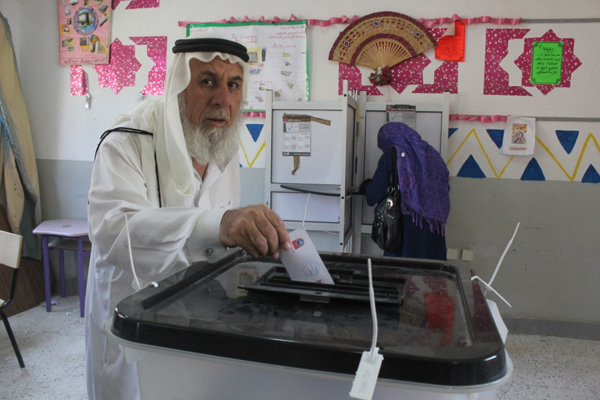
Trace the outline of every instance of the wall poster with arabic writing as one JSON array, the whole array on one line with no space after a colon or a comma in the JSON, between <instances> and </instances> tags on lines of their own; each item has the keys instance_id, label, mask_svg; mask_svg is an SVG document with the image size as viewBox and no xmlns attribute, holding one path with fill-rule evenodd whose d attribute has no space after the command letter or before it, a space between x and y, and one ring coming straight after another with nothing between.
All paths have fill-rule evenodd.
<instances>
[{"instance_id":1,"label":"wall poster with arabic writing","mask_svg":"<svg viewBox=\"0 0 600 400\"><path fill-rule=\"evenodd\" d=\"M295 21L283 23L260 23L256 22L242 23L209 23L187 24L188 36L197 32L210 30L226 35L237 42L246 46L250 57L250 80L247 99L244 105L244 111L265 111L266 90L273 90L274 101L307 101L309 92L308 85L308 70L306 21Z\"/></svg>"},{"instance_id":2,"label":"wall poster with arabic writing","mask_svg":"<svg viewBox=\"0 0 600 400\"><path fill-rule=\"evenodd\" d=\"M64 65L109 64L111 4L111 0L57 0L59 36L59 64Z\"/></svg>"}]
</instances>

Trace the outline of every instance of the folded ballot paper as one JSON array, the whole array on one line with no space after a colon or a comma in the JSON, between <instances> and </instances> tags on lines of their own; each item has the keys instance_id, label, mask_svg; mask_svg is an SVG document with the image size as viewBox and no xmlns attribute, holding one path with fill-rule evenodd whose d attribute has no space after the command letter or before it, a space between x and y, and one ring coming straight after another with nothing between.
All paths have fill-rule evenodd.
<instances>
[{"instance_id":1,"label":"folded ballot paper","mask_svg":"<svg viewBox=\"0 0 600 400\"><path fill-rule=\"evenodd\" d=\"M281 259L292 281L310 282L328 284L334 284L332 279L322 260L308 234L304 229L297 229L290 233L292 246L290 250L283 250L281 253Z\"/></svg>"}]
</instances>

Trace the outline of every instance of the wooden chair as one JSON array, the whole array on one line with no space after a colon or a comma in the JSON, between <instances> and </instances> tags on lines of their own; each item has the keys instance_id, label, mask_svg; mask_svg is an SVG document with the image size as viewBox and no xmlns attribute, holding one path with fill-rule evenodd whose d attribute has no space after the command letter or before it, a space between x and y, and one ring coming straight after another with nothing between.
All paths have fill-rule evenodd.
<instances>
[{"instance_id":1,"label":"wooden chair","mask_svg":"<svg viewBox=\"0 0 600 400\"><path fill-rule=\"evenodd\" d=\"M19 269L19 265L21 257L21 251L23 238L19 235L0 230L0 264L13 269L13 273L12 282L10 290L10 297L6 300L0 299L0 315L3 321L21 368L25 367L23 360L7 317L3 310L5 308L9 305L14 297Z\"/></svg>"}]
</instances>

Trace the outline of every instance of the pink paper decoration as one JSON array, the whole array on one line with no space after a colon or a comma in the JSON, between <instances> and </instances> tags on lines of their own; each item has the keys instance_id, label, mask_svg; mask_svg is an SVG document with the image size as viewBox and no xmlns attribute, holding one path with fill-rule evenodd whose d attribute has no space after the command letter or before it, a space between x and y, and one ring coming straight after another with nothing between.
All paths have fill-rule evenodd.
<instances>
[{"instance_id":1,"label":"pink paper decoration","mask_svg":"<svg viewBox=\"0 0 600 400\"><path fill-rule=\"evenodd\" d=\"M135 46L131 45L123 45L119 39L115 39L111 45L111 57L110 64L106 65L94 65L93 67L99 75L99 87L110 87L117 95L125 86L130 87L135 86L135 75L141 66L140 62L135 58Z\"/></svg>"},{"instance_id":2,"label":"pink paper decoration","mask_svg":"<svg viewBox=\"0 0 600 400\"><path fill-rule=\"evenodd\" d=\"M125 8L127 9L153 8L158 8L160 5L160 0L132 0L128 6ZM116 9L119 4L122 0L113 0L112 5L112 10Z\"/></svg>"},{"instance_id":3,"label":"pink paper decoration","mask_svg":"<svg viewBox=\"0 0 600 400\"><path fill-rule=\"evenodd\" d=\"M408 85L419 85L423 84L423 71L432 61L424 54L420 54L419 56L405 61L395 66L392 70L393 79L390 87L400 94L406 89Z\"/></svg>"},{"instance_id":4,"label":"pink paper decoration","mask_svg":"<svg viewBox=\"0 0 600 400\"><path fill-rule=\"evenodd\" d=\"M458 62L444 62L441 66L436 69L434 73L434 84L421 84L411 93L443 93L444 91L448 91L452 93L458 93Z\"/></svg>"},{"instance_id":5,"label":"pink paper decoration","mask_svg":"<svg viewBox=\"0 0 600 400\"><path fill-rule=\"evenodd\" d=\"M271 19L266 19L263 15L258 19L253 20L246 16L241 19L237 19L233 16L228 19L223 19L211 22L216 23L234 23L257 22L275 23L284 22L306 20L308 26L317 26L326 27L335 24L343 24L352 23L361 17L355 15L351 18L344 15L341 17L332 17L327 20L323 20L306 18L299 18L292 14L289 19L283 19L275 16ZM521 23L522 18L493 18L488 16L484 16L464 19L455 14L450 18L436 18L432 20L420 19L419 21L427 27L432 28L437 25L442 24L450 24L457 20L462 20L468 25L483 23L489 23L497 25L517 25ZM181 27L185 27L189 24L196 23L203 23L200 21L179 21L178 24ZM113 9L122 0L113 0Z\"/></svg>"},{"instance_id":6,"label":"pink paper decoration","mask_svg":"<svg viewBox=\"0 0 600 400\"><path fill-rule=\"evenodd\" d=\"M473 122L476 121L482 123L505 122L507 121L507 116L497 115L486 116L482 115L475 115L453 114L449 114L449 121L454 121L456 120Z\"/></svg>"},{"instance_id":7,"label":"pink paper decoration","mask_svg":"<svg viewBox=\"0 0 600 400\"><path fill-rule=\"evenodd\" d=\"M422 75L421 73L421 81L416 89L411 93L443 93L444 91L448 91L452 93L458 93L458 63L454 62L444 62L434 71L434 82L431 84L423 84ZM438 40L442 37L446 29L436 28L430 30L433 37Z\"/></svg>"},{"instance_id":8,"label":"pink paper decoration","mask_svg":"<svg viewBox=\"0 0 600 400\"><path fill-rule=\"evenodd\" d=\"M160 0L132 0L128 6L127 5L126 9L133 9L152 8L158 8L160 5Z\"/></svg>"},{"instance_id":9,"label":"pink paper decoration","mask_svg":"<svg viewBox=\"0 0 600 400\"><path fill-rule=\"evenodd\" d=\"M253 118L266 118L266 112L245 112L243 113L244 117Z\"/></svg>"},{"instance_id":10,"label":"pink paper decoration","mask_svg":"<svg viewBox=\"0 0 600 400\"><path fill-rule=\"evenodd\" d=\"M486 47L485 60L484 83L483 95L490 95L525 96L533 96L521 86L509 86L509 74L499 66L508 53L508 42L512 39L522 39L529 31L529 29L487 29L486 34Z\"/></svg>"},{"instance_id":11,"label":"pink paper decoration","mask_svg":"<svg viewBox=\"0 0 600 400\"><path fill-rule=\"evenodd\" d=\"M535 86L541 92L546 95L556 87L570 87L571 79L571 75L578 67L582 65L581 61L574 55L574 39L570 38L566 39L562 39L556 36L554 32L550 28L542 37L525 39L524 52L514 63L522 70L522 85L529 87ZM561 77L561 83L557 85L537 84L532 84L530 79L533 49L533 42L538 42L540 41L544 42L563 41L563 53Z\"/></svg>"},{"instance_id":12,"label":"pink paper decoration","mask_svg":"<svg viewBox=\"0 0 600 400\"><path fill-rule=\"evenodd\" d=\"M240 23L253 22L276 23L306 20L308 26L314 26L327 27L336 24L349 24L359 19L360 18L356 15L350 18L344 15L341 17L332 17L328 20L308 19L300 19L293 14L292 13L289 19L282 19L276 16L271 19L266 19L263 15L258 19L253 20L246 16L242 19L237 19L233 16L228 19L224 19L211 22L216 23ZM177 26L185 27L189 24L202 23L198 21L179 21Z\"/></svg>"},{"instance_id":13,"label":"pink paper decoration","mask_svg":"<svg viewBox=\"0 0 600 400\"><path fill-rule=\"evenodd\" d=\"M436 18L432 20L420 19L419 22L420 22L429 28L433 28L435 26L439 24L448 24L452 23L457 20L462 20L467 25L477 24L482 23L489 23L498 25L502 25L506 24L511 25L517 25L521 23L522 18L493 18L488 16L484 16L472 18L464 19L455 14L454 14L452 18Z\"/></svg>"},{"instance_id":14,"label":"pink paper decoration","mask_svg":"<svg viewBox=\"0 0 600 400\"><path fill-rule=\"evenodd\" d=\"M340 62L339 65L339 95L343 95L343 80L346 79L348 80L348 89L354 90L365 91L367 95L376 95L378 96L383 95L375 86L369 85L361 85L361 72L358 67Z\"/></svg>"},{"instance_id":15,"label":"pink paper decoration","mask_svg":"<svg viewBox=\"0 0 600 400\"><path fill-rule=\"evenodd\" d=\"M164 94L164 87L166 76L167 39L167 36L148 36L144 37L130 37L131 40L138 45L147 45L147 55L154 61L154 65L148 74L148 83L143 89L141 93L143 95L160 95Z\"/></svg>"},{"instance_id":16,"label":"pink paper decoration","mask_svg":"<svg viewBox=\"0 0 600 400\"><path fill-rule=\"evenodd\" d=\"M86 74L81 65L70 65L70 77L71 95L76 96L88 95L88 91L86 81Z\"/></svg>"}]
</instances>

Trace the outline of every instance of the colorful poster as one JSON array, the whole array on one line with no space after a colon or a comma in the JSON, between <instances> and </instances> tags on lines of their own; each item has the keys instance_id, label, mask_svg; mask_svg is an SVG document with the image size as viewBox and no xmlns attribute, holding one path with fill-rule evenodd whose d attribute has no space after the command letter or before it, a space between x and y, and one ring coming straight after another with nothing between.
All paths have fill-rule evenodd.
<instances>
[{"instance_id":1,"label":"colorful poster","mask_svg":"<svg viewBox=\"0 0 600 400\"><path fill-rule=\"evenodd\" d=\"M57 0L58 12L59 40L59 63L62 65L107 64L109 60L111 0Z\"/></svg>"},{"instance_id":2,"label":"colorful poster","mask_svg":"<svg viewBox=\"0 0 600 400\"><path fill-rule=\"evenodd\" d=\"M247 47L250 58L250 79L248 95L244 105L244 111L264 111L267 90L273 90L274 101L307 101L309 90L308 71L306 21L295 21L284 23L275 24L254 22L248 23L203 23L187 25L188 35L201 31L215 31L223 34Z\"/></svg>"}]
</instances>

